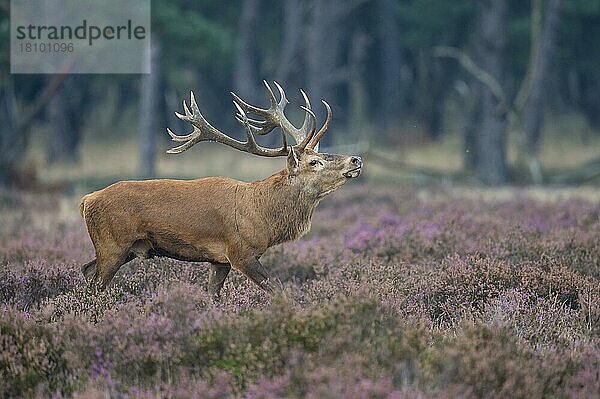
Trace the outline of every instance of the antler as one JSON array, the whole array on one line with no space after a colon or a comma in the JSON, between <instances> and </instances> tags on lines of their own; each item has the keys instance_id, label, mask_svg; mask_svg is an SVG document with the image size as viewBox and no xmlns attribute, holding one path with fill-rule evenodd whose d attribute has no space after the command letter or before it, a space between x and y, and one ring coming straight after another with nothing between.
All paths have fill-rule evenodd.
<instances>
[{"instance_id":1,"label":"antler","mask_svg":"<svg viewBox=\"0 0 600 399\"><path fill-rule=\"evenodd\" d=\"M176 116L183 121L191 123L193 127L193 131L186 135L176 135L170 128L166 128L173 141L179 142L183 142L184 144L170 149L166 152L174 154L183 152L190 148L195 144L202 141L214 141L224 144L241 151L261 156L270 157L286 156L289 152L285 136L286 135L282 135L282 147L278 149L266 148L257 144L254 135L257 128L251 125L244 111L236 104L240 121L245 127L247 138L246 142L239 141L223 133L211 125L201 114L195 99L193 92L190 93L190 100L191 112L184 99L183 104L185 115L175 112Z\"/></svg>"},{"instance_id":2,"label":"antler","mask_svg":"<svg viewBox=\"0 0 600 399\"><path fill-rule=\"evenodd\" d=\"M262 135L266 134L278 127L284 132L292 136L298 144L302 143L311 132L312 123L310 118L314 118L314 114L310 113L311 106L308 98L304 91L300 90L305 103L304 108L306 112L305 118L302 127L298 129L288 120L284 113L285 107L289 103L282 87L276 81L274 83L280 94L280 99L278 102L275 95L267 81L263 79L263 83L268 91L270 106L266 109L260 108L250 104L243 100L235 93L231 92L235 103L247 111L265 119L263 120L250 119L249 122L258 129L257 134ZM240 121L239 114L235 117Z\"/></svg>"},{"instance_id":3,"label":"antler","mask_svg":"<svg viewBox=\"0 0 600 399\"><path fill-rule=\"evenodd\" d=\"M267 109L257 107L246 102L233 92L230 93L234 98L234 102L236 103L247 111L265 119L263 120L249 119L250 124L257 129L257 134L267 134L275 128L280 128L284 134L289 134L294 138L297 144L296 147L300 150L304 150L305 148L318 149L318 142L325 132L327 130L331 116L331 110L328 104L322 100L328 112L328 116L326 122L315 136L316 122L316 117L311 108L310 102L305 92L300 88L300 92L304 100L305 105L300 107L306 112L303 124L300 128L296 128L287 118L284 113L286 105L289 103L282 87L275 81L274 83L280 94L280 101L277 100L273 91L267 81L263 79L263 83L268 92L270 105ZM236 115L236 119L241 122L239 115Z\"/></svg>"},{"instance_id":4,"label":"antler","mask_svg":"<svg viewBox=\"0 0 600 399\"><path fill-rule=\"evenodd\" d=\"M277 100L269 84L265 80L263 82L269 94L270 107L266 109L257 107L246 102L231 91L237 111L235 116L237 121L244 125L247 138L246 142L239 141L223 133L214 127L203 117L196 103L193 92L191 92L190 100L191 112L184 100L183 105L185 115L175 112L178 118L192 124L194 130L186 135L175 135L168 127L167 130L173 141L185 143L179 146L169 149L166 153L180 153L190 148L199 141L216 141L227 145L238 150L261 156L270 157L284 156L288 154L286 134L292 135L296 142L296 147L300 152L307 148L318 150L318 143L328 128L332 115L330 105L321 99L327 111L327 119L319 131L315 135L316 125L316 117L311 108L309 99L304 91L300 90L305 103L301 108L306 112L305 118L301 128L296 128L287 118L284 113L285 108L288 103L284 90L278 83L274 82L280 94L280 101ZM280 128L282 135L282 148L276 149L263 147L257 144L254 135L266 135L276 128ZM265 119L263 120L251 119L247 117L246 112L250 112Z\"/></svg>"}]
</instances>

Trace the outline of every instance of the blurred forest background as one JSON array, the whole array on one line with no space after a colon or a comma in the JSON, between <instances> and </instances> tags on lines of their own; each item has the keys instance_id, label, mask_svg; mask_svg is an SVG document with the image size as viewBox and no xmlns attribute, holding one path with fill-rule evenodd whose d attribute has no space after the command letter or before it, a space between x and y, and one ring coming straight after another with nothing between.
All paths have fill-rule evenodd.
<instances>
[{"instance_id":1,"label":"blurred forest background","mask_svg":"<svg viewBox=\"0 0 600 399\"><path fill-rule=\"evenodd\" d=\"M566 184L599 183L600 169L600 0L457 0L453 1L425 0L245 0L154 0L152 6L152 73L148 75L11 75L9 65L10 1L0 0L0 180L2 184L26 188L59 186L84 181L93 186L124 177L231 175L251 178L282 167L281 162L253 159L217 144L204 144L185 154L168 156L163 153L169 146L166 125L180 133L188 129L173 116L193 89L202 112L212 124L234 135L244 132L235 122L230 89L254 104L265 106L268 99L261 80L279 81L293 104L288 107L289 118L299 124L303 117L298 89L305 88L321 122L325 117L318 100L324 98L333 106L334 121L323 142L326 151L364 154L369 180L427 183L439 181L484 184Z\"/></svg>"}]
</instances>

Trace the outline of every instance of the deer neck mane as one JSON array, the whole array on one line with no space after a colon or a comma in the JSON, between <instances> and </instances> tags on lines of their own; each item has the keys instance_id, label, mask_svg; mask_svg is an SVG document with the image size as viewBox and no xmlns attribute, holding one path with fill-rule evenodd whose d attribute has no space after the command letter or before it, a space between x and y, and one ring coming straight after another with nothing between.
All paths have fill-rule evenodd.
<instances>
[{"instance_id":1,"label":"deer neck mane","mask_svg":"<svg viewBox=\"0 0 600 399\"><path fill-rule=\"evenodd\" d=\"M318 204L319 198L312 196L304 189L304 185L294 179L287 170L283 170L263 180L255 182L255 203L262 214L266 230L270 232L271 246L284 242L294 240L301 237L309 231L311 226L311 220L314 209Z\"/></svg>"}]
</instances>

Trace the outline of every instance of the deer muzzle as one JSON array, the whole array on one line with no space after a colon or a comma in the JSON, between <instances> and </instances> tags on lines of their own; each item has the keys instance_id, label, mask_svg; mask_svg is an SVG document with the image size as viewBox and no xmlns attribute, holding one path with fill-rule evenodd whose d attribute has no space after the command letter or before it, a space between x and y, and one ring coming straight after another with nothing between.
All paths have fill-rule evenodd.
<instances>
[{"instance_id":1,"label":"deer muzzle","mask_svg":"<svg viewBox=\"0 0 600 399\"><path fill-rule=\"evenodd\" d=\"M351 156L350 159L350 169L344 172L343 176L347 178L357 178L360 174L362 169L363 163L361 158L357 156Z\"/></svg>"}]
</instances>

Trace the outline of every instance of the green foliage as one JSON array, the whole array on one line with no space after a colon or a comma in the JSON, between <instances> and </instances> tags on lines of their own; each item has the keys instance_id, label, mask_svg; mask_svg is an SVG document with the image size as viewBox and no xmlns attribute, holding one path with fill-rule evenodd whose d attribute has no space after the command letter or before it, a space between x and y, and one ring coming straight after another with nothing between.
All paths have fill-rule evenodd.
<instances>
[{"instance_id":1,"label":"green foliage","mask_svg":"<svg viewBox=\"0 0 600 399\"><path fill-rule=\"evenodd\" d=\"M475 3L469 0L453 1L450 7L448 3L432 0L415 0L398 2L398 12L401 29L403 33L400 42L413 51L438 45L461 45L475 29Z\"/></svg>"},{"instance_id":2,"label":"green foliage","mask_svg":"<svg viewBox=\"0 0 600 399\"><path fill-rule=\"evenodd\" d=\"M521 346L508 328L465 324L458 335L428 349L427 360L423 362L423 370L424 380L447 387L452 385L458 396L481 397L542 397L553 392L551 387L572 372L569 362L562 362L550 356L542 368L539 360L533 352ZM435 380L428 380L432 375L436 376Z\"/></svg>"},{"instance_id":3,"label":"green foliage","mask_svg":"<svg viewBox=\"0 0 600 399\"><path fill-rule=\"evenodd\" d=\"M594 74L598 74L598 65L600 65L600 43L597 39L600 35L600 2L596 1L574 0L565 0L563 7L563 16L561 28L561 34L558 36L559 40L559 55L562 68L569 69Z\"/></svg>"},{"instance_id":4,"label":"green foliage","mask_svg":"<svg viewBox=\"0 0 600 399\"><path fill-rule=\"evenodd\" d=\"M225 93L233 88L232 77L235 69L242 1L152 0L152 38L162 44L161 68L163 77L163 87L168 103L159 105L161 131L165 121L172 115L174 92L178 97L192 89L202 89L202 94L211 100L201 105L217 125L231 126L230 113L222 112L229 104ZM403 81L402 106L398 113L404 121L413 118L429 124L428 119L435 120L461 69L453 62L432 58L432 47L440 45L456 46L469 52L476 37L478 2L470 0L447 2L431 0L401 0L394 3L399 34L396 42L402 56L401 74L397 78ZM597 113L596 87L600 81L598 66L600 62L600 6L597 1L564 0L554 73L557 78L551 96L582 110L592 117ZM385 63L377 38L381 19L376 1L360 3L330 28L339 29L344 42L340 44L340 59L336 61L339 70L322 72L331 75L336 89L331 101L340 105L341 110L348 109L349 85L345 77L354 34L360 31L369 38L361 74L366 88L366 115L373 115L374 121L381 119L381 101L378 88L381 84L379 71ZM263 0L256 3L260 6L258 27L251 33L259 51L254 55L257 69L256 85L264 78L274 78L279 66L283 38L284 6L281 1ZM90 112L84 105L103 101L116 103L108 106L120 110L135 108L138 101L139 75L90 75L81 78L72 90L79 91L81 107L73 112L82 115ZM514 94L523 78L530 58L531 3L512 0L509 4L507 56L507 93ZM21 76L9 74L9 7L0 7L0 90L10 79L14 85L19 110L35 102L50 80L45 76ZM290 79L304 86L311 80L305 73L311 54L302 47L293 62L299 63ZM304 4L304 17L297 29L304 32L301 47L305 46L313 10L312 2ZM119 118L123 111L104 116L107 126L124 124ZM335 115L349 121L348 115L341 112ZM41 121L45 116L42 111L37 118ZM319 48L310 50L319 55Z\"/></svg>"},{"instance_id":5,"label":"green foliage","mask_svg":"<svg viewBox=\"0 0 600 399\"><path fill-rule=\"evenodd\" d=\"M235 45L235 9L228 3L216 1L191 2L187 0L170 1L160 0L153 1L152 28L153 32L164 45L163 67L170 69L179 69L182 65L208 68L215 71L231 64L233 52Z\"/></svg>"}]
</instances>

